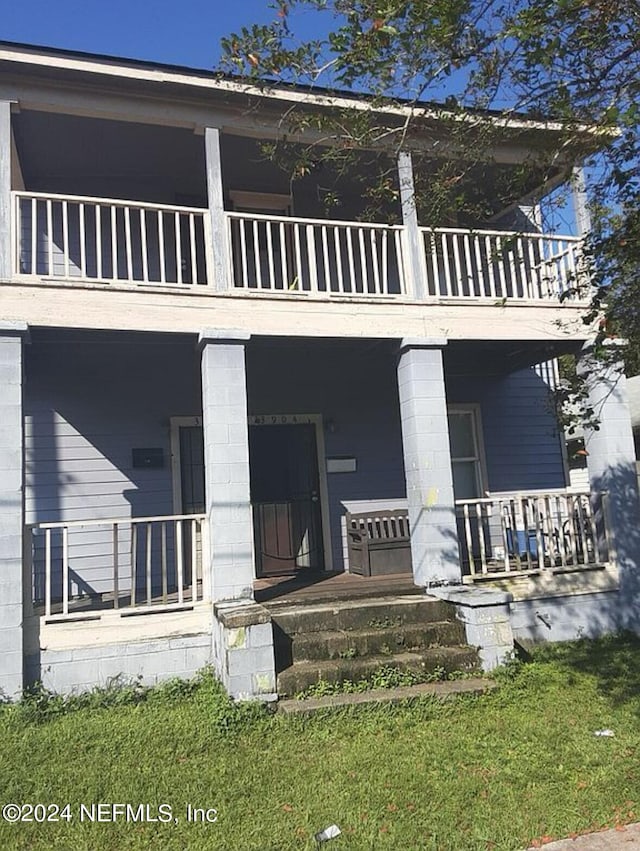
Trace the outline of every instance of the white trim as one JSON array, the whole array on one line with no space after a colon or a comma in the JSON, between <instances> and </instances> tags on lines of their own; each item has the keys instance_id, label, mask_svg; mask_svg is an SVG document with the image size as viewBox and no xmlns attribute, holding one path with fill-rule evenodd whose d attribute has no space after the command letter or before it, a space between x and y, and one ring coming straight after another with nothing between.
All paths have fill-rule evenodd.
<instances>
[{"instance_id":1,"label":"white trim","mask_svg":"<svg viewBox=\"0 0 640 851\"><path fill-rule=\"evenodd\" d=\"M331 572L333 568L329 506L323 419L322 414L292 413L274 413L270 414L253 414L248 417L248 425L260 426L295 425L313 424L315 429L318 470L318 483L320 495L322 535L324 555L324 572Z\"/></svg>"}]
</instances>

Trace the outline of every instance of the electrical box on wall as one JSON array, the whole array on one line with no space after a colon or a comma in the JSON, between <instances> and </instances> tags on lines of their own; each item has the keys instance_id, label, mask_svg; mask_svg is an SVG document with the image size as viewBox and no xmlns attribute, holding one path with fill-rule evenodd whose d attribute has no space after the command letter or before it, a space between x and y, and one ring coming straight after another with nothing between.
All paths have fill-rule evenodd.
<instances>
[{"instance_id":1,"label":"electrical box on wall","mask_svg":"<svg viewBox=\"0 0 640 851\"><path fill-rule=\"evenodd\" d=\"M357 461L355 457L341 456L327 458L327 473L349 473L357 471Z\"/></svg>"},{"instance_id":2,"label":"electrical box on wall","mask_svg":"<svg viewBox=\"0 0 640 851\"><path fill-rule=\"evenodd\" d=\"M156 469L164 467L164 452L162 448L134 448L132 451L132 467L137 468Z\"/></svg>"}]
</instances>

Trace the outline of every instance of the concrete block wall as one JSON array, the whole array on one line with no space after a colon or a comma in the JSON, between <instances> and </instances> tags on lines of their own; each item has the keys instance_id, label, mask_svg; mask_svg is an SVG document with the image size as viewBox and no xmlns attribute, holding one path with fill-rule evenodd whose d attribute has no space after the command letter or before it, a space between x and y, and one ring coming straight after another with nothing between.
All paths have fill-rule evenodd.
<instances>
[{"instance_id":1,"label":"concrete block wall","mask_svg":"<svg viewBox=\"0 0 640 851\"><path fill-rule=\"evenodd\" d=\"M175 677L186 679L191 678L200 670L211 663L211 633L204 633L199 635L173 636L151 640L55 650L42 649L38 657L26 657L27 677L32 681L40 679L45 687L57 693L65 694L89 690L95 687L104 687L117 679L127 682L136 681L140 676L142 684L150 686Z\"/></svg>"},{"instance_id":2,"label":"concrete block wall","mask_svg":"<svg viewBox=\"0 0 640 851\"><path fill-rule=\"evenodd\" d=\"M250 500L250 486L245 355L245 344L250 336L239 332L210 330L200 335L202 358L202 392L205 470L206 511L209 519L210 563L213 600L251 599L253 595L254 558L252 510Z\"/></svg>"},{"instance_id":3,"label":"concrete block wall","mask_svg":"<svg viewBox=\"0 0 640 851\"><path fill-rule=\"evenodd\" d=\"M415 339L402 341L398 369L398 380L407 498L411 530L411 548L415 583L419 585L460 581L460 565L455 512L442 353L446 340Z\"/></svg>"},{"instance_id":4,"label":"concrete block wall","mask_svg":"<svg viewBox=\"0 0 640 851\"><path fill-rule=\"evenodd\" d=\"M271 702L277 699L273 630L270 613L263 607L250 601L222 602L214 606L213 645L213 657L216 674L230 695L238 699L258 699Z\"/></svg>"},{"instance_id":5,"label":"concrete block wall","mask_svg":"<svg viewBox=\"0 0 640 851\"><path fill-rule=\"evenodd\" d=\"M27 332L26 325L0 323L0 649L0 695L11 698L18 696L23 688L23 537L24 515L23 451L23 412L22 405L23 365L22 358L23 338Z\"/></svg>"},{"instance_id":6,"label":"concrete block wall","mask_svg":"<svg viewBox=\"0 0 640 851\"><path fill-rule=\"evenodd\" d=\"M620 592L616 590L606 592L578 595L539 598L515 601L510 604L510 617L515 640L541 642L569 641L587 637L593 638L615 632L622 628L620 601Z\"/></svg>"}]
</instances>

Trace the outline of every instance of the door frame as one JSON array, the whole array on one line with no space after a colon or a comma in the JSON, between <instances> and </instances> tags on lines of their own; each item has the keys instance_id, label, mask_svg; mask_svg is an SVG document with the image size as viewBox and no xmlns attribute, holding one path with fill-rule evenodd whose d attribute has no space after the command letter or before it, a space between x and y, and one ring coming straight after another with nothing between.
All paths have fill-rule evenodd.
<instances>
[{"instance_id":1,"label":"door frame","mask_svg":"<svg viewBox=\"0 0 640 851\"><path fill-rule=\"evenodd\" d=\"M293 413L250 414L247 419L248 426L261 426L266 427L277 425L313 424L315 433L318 469L318 478L323 549L323 572L331 572L333 568L331 541L330 519L323 418L321 414ZM202 416L171 416L170 424L171 470L174 514L182 514L181 469L179 427L203 427ZM205 495L206 493L206 475L205 477Z\"/></svg>"}]
</instances>

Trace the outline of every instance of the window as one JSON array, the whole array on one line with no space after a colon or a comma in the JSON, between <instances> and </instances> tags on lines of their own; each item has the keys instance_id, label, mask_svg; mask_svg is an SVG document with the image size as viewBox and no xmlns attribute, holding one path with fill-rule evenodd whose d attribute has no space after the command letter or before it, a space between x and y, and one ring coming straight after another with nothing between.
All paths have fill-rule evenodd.
<instances>
[{"instance_id":1,"label":"window","mask_svg":"<svg viewBox=\"0 0 640 851\"><path fill-rule=\"evenodd\" d=\"M449 406L448 412L449 432L454 491L455 499L474 499L484 496L486 477L482 446L480 418L480 409L477 404Z\"/></svg>"}]
</instances>

